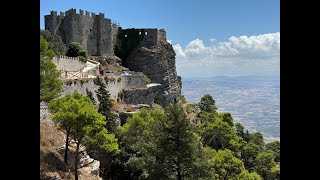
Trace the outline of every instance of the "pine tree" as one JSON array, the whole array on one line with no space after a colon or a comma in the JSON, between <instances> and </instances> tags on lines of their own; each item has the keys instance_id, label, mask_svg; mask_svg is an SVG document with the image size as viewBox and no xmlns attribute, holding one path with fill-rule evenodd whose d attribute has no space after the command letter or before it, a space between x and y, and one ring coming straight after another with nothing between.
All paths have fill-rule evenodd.
<instances>
[{"instance_id":1,"label":"pine tree","mask_svg":"<svg viewBox=\"0 0 320 180\"><path fill-rule=\"evenodd\" d=\"M52 49L48 49L48 43L40 34L40 101L49 102L54 99L58 97L62 89L62 83L59 78L60 74L59 73L56 69L56 66L52 61L53 56L55 55Z\"/></svg>"},{"instance_id":2,"label":"pine tree","mask_svg":"<svg viewBox=\"0 0 320 180\"><path fill-rule=\"evenodd\" d=\"M190 122L187 118L182 108L175 104L173 105L169 105L166 109L166 116L163 120L159 125L158 137L156 141L157 153L156 153L158 168L163 170L160 173L167 177L171 177L175 176L174 180L175 179L181 180L191 176L190 168L192 169L195 159L195 147L197 146L196 139L194 135L191 127Z\"/></svg>"},{"instance_id":3,"label":"pine tree","mask_svg":"<svg viewBox=\"0 0 320 180\"><path fill-rule=\"evenodd\" d=\"M106 85L105 84L99 76L98 75L95 81L95 84L99 86L98 90L95 91L99 102L98 108L98 112L105 116L106 118L106 124L108 132L114 132L117 126L114 115L111 111L112 105L110 98L110 94L109 93L106 89Z\"/></svg>"},{"instance_id":4,"label":"pine tree","mask_svg":"<svg viewBox=\"0 0 320 180\"><path fill-rule=\"evenodd\" d=\"M49 108L54 112L50 117L56 122L64 129L69 130L67 137L70 135L76 143L76 152L74 162L74 168L75 180L78 180L78 175L79 153L80 146L85 142L93 145L102 149L106 152L112 154L116 154L120 152L118 147L117 140L113 134L107 134L107 130L104 126L104 121L105 117L96 111L96 109L92 103L91 103L90 99L77 92L71 95L67 95L64 97L54 101L49 104ZM66 156L67 154L67 150L69 141L70 140L66 139Z\"/></svg>"},{"instance_id":5,"label":"pine tree","mask_svg":"<svg viewBox=\"0 0 320 180\"><path fill-rule=\"evenodd\" d=\"M86 90L87 97L91 100L94 105L96 105L96 102L94 98L93 97L93 93L92 92L88 90L88 87Z\"/></svg>"}]
</instances>

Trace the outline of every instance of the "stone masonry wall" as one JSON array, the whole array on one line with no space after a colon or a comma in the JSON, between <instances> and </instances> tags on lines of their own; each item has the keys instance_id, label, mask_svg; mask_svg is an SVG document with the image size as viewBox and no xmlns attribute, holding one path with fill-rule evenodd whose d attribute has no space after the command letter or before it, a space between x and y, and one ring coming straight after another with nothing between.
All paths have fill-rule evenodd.
<instances>
[{"instance_id":1,"label":"stone masonry wall","mask_svg":"<svg viewBox=\"0 0 320 180\"><path fill-rule=\"evenodd\" d=\"M109 80L107 84L106 83L106 88L109 92L112 100L117 100L118 96L118 95L123 89L128 88L144 88L147 86L146 85L143 74L137 74L135 75L130 75L112 76L108 77L115 79L111 81ZM78 80L66 81L63 85L63 94L71 94L75 91L77 91L82 94L86 95L86 90L88 87L88 90L92 92L97 103L97 98L95 94L95 92L98 88L98 86L94 84L94 79L84 79L82 80Z\"/></svg>"},{"instance_id":2,"label":"stone masonry wall","mask_svg":"<svg viewBox=\"0 0 320 180\"><path fill-rule=\"evenodd\" d=\"M70 57L63 56L59 57L53 57L53 61L56 66L57 71L58 70L75 71L79 71L84 68L86 63L79 61L79 58L75 57Z\"/></svg>"},{"instance_id":3,"label":"stone masonry wall","mask_svg":"<svg viewBox=\"0 0 320 180\"><path fill-rule=\"evenodd\" d=\"M154 87L141 88L135 89L124 89L123 91L124 97L123 101L128 104L147 104L151 106L154 101L155 93L158 89L160 87L156 86L152 86Z\"/></svg>"},{"instance_id":4,"label":"stone masonry wall","mask_svg":"<svg viewBox=\"0 0 320 180\"><path fill-rule=\"evenodd\" d=\"M111 34L112 29L111 26L111 19L104 18L104 14L100 13L98 16L94 13L84 12L81 9L77 15L76 9L71 9L65 12L61 12L58 16L56 11L52 11L50 15L45 15L45 29L55 34L60 35L64 43L68 46L72 42L78 42L87 50L90 55L100 55L102 56L113 55L113 48Z\"/></svg>"}]
</instances>

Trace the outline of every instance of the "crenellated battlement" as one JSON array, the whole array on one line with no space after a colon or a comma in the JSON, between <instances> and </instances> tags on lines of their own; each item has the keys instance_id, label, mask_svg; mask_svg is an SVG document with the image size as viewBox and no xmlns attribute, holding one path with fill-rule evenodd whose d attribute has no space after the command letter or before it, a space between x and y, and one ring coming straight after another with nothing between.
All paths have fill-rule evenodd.
<instances>
[{"instance_id":1,"label":"crenellated battlement","mask_svg":"<svg viewBox=\"0 0 320 180\"><path fill-rule=\"evenodd\" d=\"M52 16L62 16L62 17L70 15L77 15L90 17L94 17L99 16L103 18L104 18L104 13L99 13L97 16L96 13L82 10L83 9L79 9L78 13L76 9L70 9L68 10L64 12L60 11L59 15L58 15L57 11L50 11L50 15Z\"/></svg>"},{"instance_id":2,"label":"crenellated battlement","mask_svg":"<svg viewBox=\"0 0 320 180\"><path fill-rule=\"evenodd\" d=\"M159 42L166 39L166 33L163 29L151 28L143 28L137 29L133 28L129 29L121 29L120 24L105 18L105 14L101 12L97 14L93 12L86 11L82 9L76 9L72 8L64 12L57 13L57 11L51 11L50 14L45 16L45 29L55 34L59 35L67 46L72 42L79 42L88 51L89 55L100 56L111 56L115 54L115 49L120 48L127 50L138 46L149 47L154 46L159 44Z\"/></svg>"},{"instance_id":3,"label":"crenellated battlement","mask_svg":"<svg viewBox=\"0 0 320 180\"><path fill-rule=\"evenodd\" d=\"M57 11L51 11L50 14L45 16L45 29L55 34L59 35L67 46L72 42L79 42L87 50L90 55L102 56L113 55L114 43L115 41L111 38L114 37L112 29L113 29L112 24L110 19L105 18L104 13L97 14L93 12L89 12L82 9L77 10L72 8L64 12L60 12L58 16Z\"/></svg>"},{"instance_id":4,"label":"crenellated battlement","mask_svg":"<svg viewBox=\"0 0 320 180\"><path fill-rule=\"evenodd\" d=\"M58 56L53 58L54 59L68 59L75 60L79 60L79 57L74 57L62 56Z\"/></svg>"}]
</instances>

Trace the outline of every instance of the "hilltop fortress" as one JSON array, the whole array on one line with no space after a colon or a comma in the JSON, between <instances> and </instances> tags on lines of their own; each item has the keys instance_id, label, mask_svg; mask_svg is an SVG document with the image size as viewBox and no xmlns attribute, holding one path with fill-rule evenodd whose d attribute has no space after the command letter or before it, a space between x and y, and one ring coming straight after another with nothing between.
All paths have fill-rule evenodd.
<instances>
[{"instance_id":1,"label":"hilltop fortress","mask_svg":"<svg viewBox=\"0 0 320 180\"><path fill-rule=\"evenodd\" d=\"M45 15L45 29L51 32L60 36L67 46L72 42L79 42L83 47L87 49L89 55L98 56L112 56L117 48L122 45L132 45L136 39L135 40L138 34L142 46L146 47L150 47L158 44L162 38L164 41L166 38L166 33L162 28L161 30L148 28L146 29L123 29L116 24L111 22L111 19L105 18L103 13L96 14L81 10L81 8L77 14L76 9L71 9L65 12L61 12L58 16L57 11L51 11L50 15Z\"/></svg>"},{"instance_id":2,"label":"hilltop fortress","mask_svg":"<svg viewBox=\"0 0 320 180\"><path fill-rule=\"evenodd\" d=\"M90 56L90 60L86 63L80 63L77 58L61 57L55 57L54 62L61 74L60 78L64 83L64 93L70 93L77 90L85 95L87 89L94 93L97 87L93 83L94 77L99 76L105 80L112 99L128 104L136 105L139 104L147 104L151 106L156 101L162 105L167 105L171 103L179 101L181 94L181 77L177 76L175 64L175 53L171 44L167 42L165 30L156 28L122 29L118 24L112 23L111 19L105 18L103 13L96 14L81 10L71 9L65 12L50 11L50 14L45 16L45 29L56 35L59 35L64 43L68 47L71 42L79 42L87 51ZM152 80L152 84L146 85L145 75ZM70 82L76 80L80 83Z\"/></svg>"}]
</instances>

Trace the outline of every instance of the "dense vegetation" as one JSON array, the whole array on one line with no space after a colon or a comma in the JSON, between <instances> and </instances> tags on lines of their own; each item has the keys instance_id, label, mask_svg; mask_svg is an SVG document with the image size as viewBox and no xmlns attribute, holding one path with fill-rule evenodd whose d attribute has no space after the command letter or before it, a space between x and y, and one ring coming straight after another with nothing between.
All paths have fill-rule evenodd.
<instances>
[{"instance_id":1,"label":"dense vegetation","mask_svg":"<svg viewBox=\"0 0 320 180\"><path fill-rule=\"evenodd\" d=\"M280 179L280 141L271 142L265 145L262 134L258 132L254 133L244 132L244 127L239 123L234 124L233 119L230 113L220 113L216 111L215 102L211 95L204 95L198 104L197 123L193 123L187 118L185 110L179 104L173 104L166 107L164 111L159 109L149 110L144 109L130 117L125 124L117 128L116 135L118 138L121 151L119 155L114 158L113 163L108 176L117 179L176 179L180 180L185 179L234 179L253 180L266 179L271 180Z\"/></svg>"},{"instance_id":2,"label":"dense vegetation","mask_svg":"<svg viewBox=\"0 0 320 180\"><path fill-rule=\"evenodd\" d=\"M48 43L42 35L40 35L40 101L49 102L53 99L59 96L59 93L62 89L62 83L59 79L59 73L56 69L56 65L52 62L52 58L55 56L55 52L51 49L48 48Z\"/></svg>"},{"instance_id":3,"label":"dense vegetation","mask_svg":"<svg viewBox=\"0 0 320 180\"><path fill-rule=\"evenodd\" d=\"M78 180L79 149L81 144L91 145L103 150L108 153L113 153L115 154L119 152L117 140L113 134L109 134L105 126L105 116L97 112L95 107L90 99L87 97L78 93L73 93L75 94L65 96L50 103L49 107L53 113L51 117L57 123L64 129L67 135L66 138L65 163L67 164L68 145L69 145L71 139L73 139L76 144L76 153L74 163L75 171L74 169L75 179ZM68 138L71 136L73 138Z\"/></svg>"},{"instance_id":4,"label":"dense vegetation","mask_svg":"<svg viewBox=\"0 0 320 180\"><path fill-rule=\"evenodd\" d=\"M60 36L52 34L52 33L46 30L41 30L40 33L43 37L48 43L48 49L54 50L53 51L54 53L59 56L60 55L65 55L66 51L66 47L62 40Z\"/></svg>"},{"instance_id":5,"label":"dense vegetation","mask_svg":"<svg viewBox=\"0 0 320 180\"><path fill-rule=\"evenodd\" d=\"M164 109L143 109L129 118L125 124L114 128L111 133L106 118L111 115L110 111L103 111L103 106L110 107L110 104L106 103L96 108L90 99L86 96L75 93L53 101L49 106L53 113L52 118L58 122L67 135L66 148L72 136L78 147L80 143L103 152L107 161L106 168L102 176L114 179L176 179L181 180L185 179L250 180L271 180L280 179L280 142L276 141L265 144L261 132L254 133L244 132L244 127L239 123L234 123L231 114L218 112L213 99L210 95L205 95L198 104L197 123L192 123L188 117L185 108L178 104L171 104ZM78 160L77 156L74 162L76 168ZM74 176L77 177L77 169ZM101 94L99 99L103 99ZM67 156L65 160L67 165ZM102 94L106 93L96 92Z\"/></svg>"},{"instance_id":6,"label":"dense vegetation","mask_svg":"<svg viewBox=\"0 0 320 180\"><path fill-rule=\"evenodd\" d=\"M79 60L85 62L86 62L88 58L88 54L86 50L82 47L80 43L76 42L71 42L67 50L66 55L70 57L79 57Z\"/></svg>"},{"instance_id":7,"label":"dense vegetation","mask_svg":"<svg viewBox=\"0 0 320 180\"><path fill-rule=\"evenodd\" d=\"M40 100L50 102L49 107L52 113L52 119L66 135L64 162L67 167L70 163L68 157L68 148L71 142L76 143L76 151L74 161L74 179L78 179L79 150L80 145L86 146L88 150L94 150L105 158L102 176L113 179L147 179L212 180L280 180L280 142L276 141L265 144L262 133L256 132L249 132L239 123L234 122L231 114L227 112L219 112L214 99L211 95L207 94L202 97L199 103L192 104L182 100L178 103L169 105L163 109L142 109L127 120L123 125L119 126L112 111L112 104L105 84L99 77L94 81L98 88L95 92L98 101L96 102L91 91L87 91L87 96L76 93L58 98L62 83L59 79L59 74L51 59L59 51L54 49L55 46L50 46L46 39L40 34ZM69 47L67 54L82 51L78 45L74 44Z\"/></svg>"}]
</instances>

